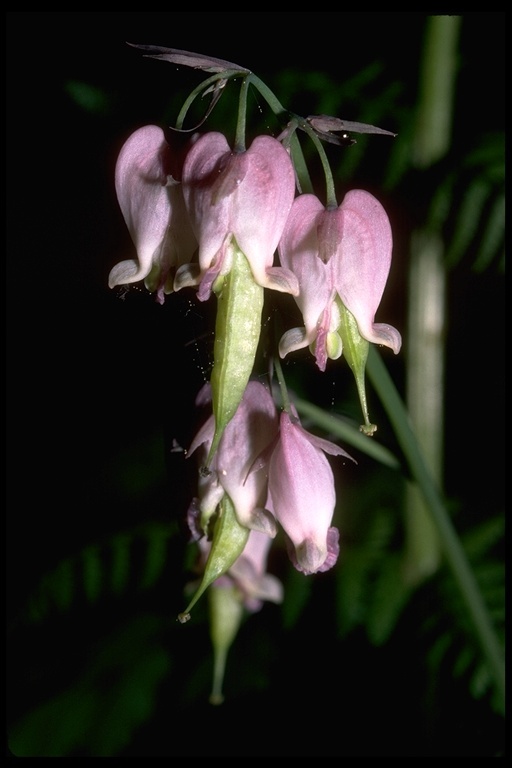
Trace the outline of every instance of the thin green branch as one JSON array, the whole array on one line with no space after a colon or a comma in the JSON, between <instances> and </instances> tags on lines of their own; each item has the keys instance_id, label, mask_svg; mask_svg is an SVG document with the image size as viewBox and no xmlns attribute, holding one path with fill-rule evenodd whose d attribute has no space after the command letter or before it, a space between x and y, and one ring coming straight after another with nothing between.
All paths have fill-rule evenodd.
<instances>
[{"instance_id":1,"label":"thin green branch","mask_svg":"<svg viewBox=\"0 0 512 768\"><path fill-rule=\"evenodd\" d=\"M408 463L410 472L422 492L433 522L439 534L445 557L455 579L475 629L483 653L488 663L501 699L503 711L505 707L505 676L503 652L489 616L486 606L462 545L453 526L448 513L425 461L421 449L411 428L407 411L381 358L375 347L371 345L367 366L367 373L386 411Z\"/></svg>"}]
</instances>

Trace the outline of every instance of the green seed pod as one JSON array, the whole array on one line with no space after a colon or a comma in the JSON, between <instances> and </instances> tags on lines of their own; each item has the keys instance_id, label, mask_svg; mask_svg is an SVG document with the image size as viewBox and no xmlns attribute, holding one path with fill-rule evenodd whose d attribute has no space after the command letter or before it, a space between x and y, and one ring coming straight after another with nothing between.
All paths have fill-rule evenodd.
<instances>
[{"instance_id":1,"label":"green seed pod","mask_svg":"<svg viewBox=\"0 0 512 768\"><path fill-rule=\"evenodd\" d=\"M222 688L228 652L235 638L242 621L244 612L243 598L237 586L225 586L227 587L212 588L208 592L210 623L210 635L213 648L214 658L213 681L211 694L209 699L211 704L217 705L222 703L224 699Z\"/></svg>"},{"instance_id":2,"label":"green seed pod","mask_svg":"<svg viewBox=\"0 0 512 768\"><path fill-rule=\"evenodd\" d=\"M342 341L343 354L354 375L365 422L359 429L370 437L377 430L377 426L370 423L365 388L365 371L369 348L369 342L361 336L357 323L353 315L345 306L338 296L336 300L340 314L341 322L337 331Z\"/></svg>"},{"instance_id":3,"label":"green seed pod","mask_svg":"<svg viewBox=\"0 0 512 768\"><path fill-rule=\"evenodd\" d=\"M209 586L218 578L227 572L244 550L250 533L249 529L239 523L236 516L234 507L229 496L225 493L219 505L218 517L215 523L211 549L205 567L201 583L185 611L178 615L178 619L182 624L190 620L190 611L197 601Z\"/></svg>"},{"instance_id":4,"label":"green seed pod","mask_svg":"<svg viewBox=\"0 0 512 768\"><path fill-rule=\"evenodd\" d=\"M234 242L234 255L231 269L214 287L217 292L218 302L216 320L214 351L214 363L211 378L212 404L216 427L206 464L209 466L225 428L236 412L252 372L260 336L264 291L263 287L256 283L247 259Z\"/></svg>"}]
</instances>

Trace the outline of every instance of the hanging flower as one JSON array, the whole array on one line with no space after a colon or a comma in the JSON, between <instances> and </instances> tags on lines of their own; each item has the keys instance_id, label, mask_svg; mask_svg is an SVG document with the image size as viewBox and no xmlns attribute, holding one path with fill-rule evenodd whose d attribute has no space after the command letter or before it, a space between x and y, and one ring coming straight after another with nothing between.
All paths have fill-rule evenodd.
<instances>
[{"instance_id":1,"label":"hanging flower","mask_svg":"<svg viewBox=\"0 0 512 768\"><path fill-rule=\"evenodd\" d=\"M401 347L401 334L391 325L375 322L375 315L382 297L390 269L392 253L392 235L388 217L380 202L365 190L353 190L348 192L338 209L326 209L315 195L307 194L295 198L279 247L280 262L296 274L301 289L296 301L303 315L304 328L294 328L284 334L279 345L280 356L284 358L289 352L308 346L313 348L319 370L325 370L327 358L336 359L343 353L343 343L340 328L344 308L354 317L360 336L366 341L390 347L396 355Z\"/></svg>"},{"instance_id":2,"label":"hanging flower","mask_svg":"<svg viewBox=\"0 0 512 768\"><path fill-rule=\"evenodd\" d=\"M208 469L200 466L199 477L199 495L196 504L201 511L200 528L208 533L208 521L214 514L225 493L233 504L238 523L246 528L259 530L273 537L277 533L274 519L265 508L267 489L267 475L264 469L254 469L254 463L258 457L276 437L278 426L277 410L269 390L259 382L250 380L235 414L226 426L213 459ZM215 433L215 420L212 414L197 433L192 442L188 454L189 458L200 446L203 451L201 459L208 453ZM200 395L200 401L204 401L210 385L206 385Z\"/></svg>"},{"instance_id":3,"label":"hanging flower","mask_svg":"<svg viewBox=\"0 0 512 768\"><path fill-rule=\"evenodd\" d=\"M295 172L289 155L280 142L269 136L258 136L247 150L239 152L233 151L222 133L210 131L197 140L187 155L183 169L183 192L187 209L195 235L199 243L199 265L184 265L178 270L174 286L176 290L191 285L199 285L198 297L203 301L210 296L213 282L230 271L235 251L241 251L248 260L255 281L262 286L294 294L298 293L297 279L289 270L273 266L274 256L295 194Z\"/></svg>"},{"instance_id":4,"label":"hanging flower","mask_svg":"<svg viewBox=\"0 0 512 768\"><path fill-rule=\"evenodd\" d=\"M177 618L183 623L189 620L191 609L206 590L232 568L248 601L262 599L270 589L268 599L275 594L275 584L264 580L261 565L266 554L266 548L260 539L259 546L251 544L243 561L236 563L247 548L251 533L257 531L271 540L277 531L274 517L263 507L267 497L267 475L262 465L257 464L258 458L275 439L278 426L276 407L269 391L257 381L251 381L248 385L235 415L227 425L210 468L206 469L202 461L207 454L215 431L213 414L198 432L191 444L188 456L199 450L200 461L198 495L192 500L187 513L187 522L193 541L199 542L205 560L200 584L186 609ZM198 405L209 402L210 386L205 384L197 398Z\"/></svg>"},{"instance_id":5,"label":"hanging flower","mask_svg":"<svg viewBox=\"0 0 512 768\"><path fill-rule=\"evenodd\" d=\"M147 125L135 131L124 144L118 157L115 170L115 184L119 205L137 252L137 258L120 262L109 273L109 288L144 280L149 291L156 291L158 303L164 303L165 294L172 293L174 277L177 267L191 260L197 247L185 207L182 188L179 179L183 157L183 149L174 149L167 143L162 129L154 125Z\"/></svg>"},{"instance_id":6,"label":"hanging flower","mask_svg":"<svg viewBox=\"0 0 512 768\"><path fill-rule=\"evenodd\" d=\"M353 460L342 448L327 440L311 434L302 427L296 411L293 405L291 414L285 411L281 412L279 439L271 455L269 467L269 497L267 505L283 528L291 544L289 551L293 563L298 570L306 574L329 570L336 563L339 552L339 531L331 526L336 500L333 472L325 454L344 456Z\"/></svg>"}]
</instances>

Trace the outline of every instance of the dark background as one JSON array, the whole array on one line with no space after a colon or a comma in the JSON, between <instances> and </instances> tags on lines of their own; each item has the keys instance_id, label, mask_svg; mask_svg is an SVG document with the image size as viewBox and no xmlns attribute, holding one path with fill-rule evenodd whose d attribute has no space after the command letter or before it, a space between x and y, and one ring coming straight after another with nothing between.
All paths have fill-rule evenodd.
<instances>
[{"instance_id":1,"label":"dark background","mask_svg":"<svg viewBox=\"0 0 512 768\"><path fill-rule=\"evenodd\" d=\"M189 441L194 398L209 363L207 346L193 341L203 332L208 309L195 312L190 295L177 296L160 308L143 290L109 291L107 274L117 262L132 255L132 247L114 195L114 164L126 136L142 124L162 122L191 73L144 58L125 41L198 51L249 67L272 87L274 75L286 67L319 69L338 79L348 78L374 60L383 61L390 81L400 79L411 103L415 102L425 13L242 13L8 12L6 16L7 116L6 158L7 308L7 615L10 628L39 577L68 553L149 516L163 522L187 503L188 487L175 476L167 448L174 437L183 446ZM292 647L269 650L273 684L271 692L249 694L215 711L203 702L181 705L173 683L164 687L156 716L141 731L125 754L142 756L247 755L319 756L492 755L501 741L501 721L476 708L466 711L460 690L445 706L457 715L447 722L421 723L417 691L422 684L406 634L402 646L370 650L364 638L356 636L345 643L334 681L331 677L332 655L339 653L327 615L316 616L311 608ZM447 385L449 492L471 496L474 511L487 503L492 510L500 504L503 461L503 278L495 273L477 279L470 275L450 287L452 331L448 344L453 366L466 373ZM461 72L453 134L463 143L479 129L502 130L504 125L505 13L464 13L461 35ZM13 720L25 709L27 697L44 698L43 686L38 693L38 670L47 663L48 648L59 648L63 680L77 650L73 643L95 644L103 621L95 613L97 626L75 630L55 625L37 643L22 633L8 649L7 664L10 674L7 698ZM152 489L119 490L119 457L150 444L155 434L163 436L160 463ZM173 616L183 580L179 561L170 565L175 584L151 598L166 601ZM100 100L92 111L76 103L70 83L90 83ZM181 649L189 664L195 642L200 655L209 652L198 633L190 632ZM34 668L33 691L18 685L18 669ZM278 610L269 606L269 627L278 630ZM302 114L308 114L308 103L287 105ZM240 637L241 657L251 632ZM473 487L464 491L469 473ZM186 667L177 676L183 685Z\"/></svg>"}]
</instances>

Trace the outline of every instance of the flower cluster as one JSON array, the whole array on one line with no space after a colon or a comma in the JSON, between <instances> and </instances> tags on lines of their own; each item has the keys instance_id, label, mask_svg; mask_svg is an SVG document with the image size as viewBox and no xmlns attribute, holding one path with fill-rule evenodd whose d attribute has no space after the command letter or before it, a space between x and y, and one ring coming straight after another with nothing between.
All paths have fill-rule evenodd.
<instances>
[{"instance_id":1,"label":"flower cluster","mask_svg":"<svg viewBox=\"0 0 512 768\"><path fill-rule=\"evenodd\" d=\"M212 635L218 638L217 658L223 658L238 624L240 609L257 610L262 600L281 601L282 585L265 570L270 542L281 529L294 567L306 575L328 570L338 561L339 531L332 525L336 504L334 476L327 456L351 457L339 446L304 429L286 389L279 359L308 346L320 370L343 355L355 375L365 420L362 430L372 435L364 391L364 370L370 342L400 352L401 338L395 327L374 321L391 267L392 235L389 220L381 203L366 190L350 190L338 205L321 141L344 145L353 143L346 131L388 133L380 129L324 116L303 119L291 114L280 136L259 135L245 146L245 98L240 99L238 126L233 143L218 131L181 131L186 108L168 137L158 125L144 126L131 135L122 148L116 165L115 182L120 207L136 249L136 258L120 262L110 271L109 287L143 281L161 304L169 293L193 287L200 302L216 298L214 362L210 380L197 397L198 406L210 405L211 413L193 439L186 456L198 458L198 486L187 515L192 541L198 543L202 577L189 606L178 618L187 622L192 606L208 587L212 586ZM278 408L273 387L254 378L254 362L261 334L264 293L267 289L294 296L305 325L285 331L275 349L265 352L279 378L281 403ZM241 79L244 97L250 84L257 87L277 115L286 113L273 95L251 72L229 62L180 51L145 46L153 57L213 73L203 84L203 93L212 93L212 108L230 78ZM305 131L314 142L326 169L326 204L313 194L303 192L297 164L297 130ZM214 627L231 626L223 614L234 616L234 632L220 633Z\"/></svg>"},{"instance_id":2,"label":"flower cluster","mask_svg":"<svg viewBox=\"0 0 512 768\"><path fill-rule=\"evenodd\" d=\"M330 526L336 502L333 473L325 454L340 455L351 458L342 448L305 430L294 407L279 414L271 392L260 381L249 381L238 409L224 431L209 469L203 469L199 485L199 495L195 497L189 510L190 528L197 535L197 530L216 541L211 524L216 522L217 511L226 495L234 509L234 525L275 538L280 523L288 542L291 560L297 569L307 575L333 567L338 555L338 531ZM193 439L188 456L202 448L204 458L209 452L215 432L215 422L212 414ZM206 391L200 391L199 402L203 401ZM224 553L229 549L229 539L223 546ZM233 563L238 555L235 550L233 557Z\"/></svg>"}]
</instances>

